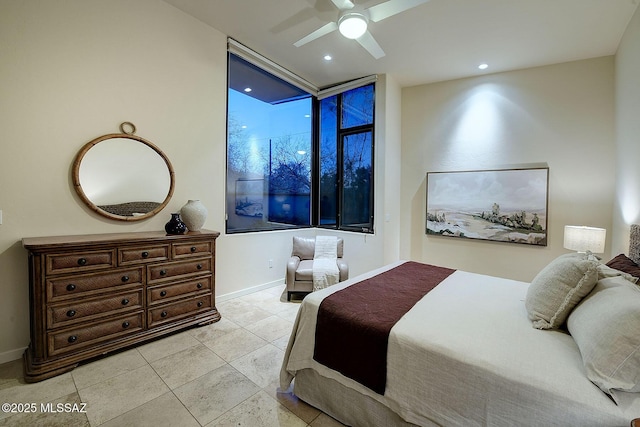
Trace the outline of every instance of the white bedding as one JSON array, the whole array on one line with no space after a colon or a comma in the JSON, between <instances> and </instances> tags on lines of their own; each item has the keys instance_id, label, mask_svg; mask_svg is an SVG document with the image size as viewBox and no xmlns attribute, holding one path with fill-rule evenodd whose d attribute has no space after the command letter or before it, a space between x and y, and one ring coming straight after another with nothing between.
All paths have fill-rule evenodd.
<instances>
[{"instance_id":1,"label":"white bedding","mask_svg":"<svg viewBox=\"0 0 640 427\"><path fill-rule=\"evenodd\" d=\"M522 426L578 425L583 426L628 426L631 419L640 417L640 393L625 393L619 407L586 378L579 350L571 336L559 331L545 331L534 329L528 319L524 304L528 283L459 271L452 274L414 306L392 329L389 339L386 393L381 396L337 372L323 366L313 360L315 327L318 308L323 298L351 284L397 266L402 262L390 265L307 296L301 305L281 370L281 387L286 390L298 370L311 368L321 375L335 380L349 388L371 397L400 415L406 421L420 425L437 424L447 426L465 425Z\"/></svg>"}]
</instances>

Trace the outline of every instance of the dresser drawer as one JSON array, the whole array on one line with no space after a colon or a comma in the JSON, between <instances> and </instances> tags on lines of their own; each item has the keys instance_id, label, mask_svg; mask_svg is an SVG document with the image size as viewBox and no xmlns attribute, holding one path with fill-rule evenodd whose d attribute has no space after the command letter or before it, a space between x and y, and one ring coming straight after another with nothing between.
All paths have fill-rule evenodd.
<instances>
[{"instance_id":1,"label":"dresser drawer","mask_svg":"<svg viewBox=\"0 0 640 427\"><path fill-rule=\"evenodd\" d=\"M210 256L213 252L213 242L209 241L202 242L198 242L172 243L172 255L173 259L178 259L191 257L204 256Z\"/></svg>"},{"instance_id":2,"label":"dresser drawer","mask_svg":"<svg viewBox=\"0 0 640 427\"><path fill-rule=\"evenodd\" d=\"M49 254L45 256L46 274L62 274L72 272L76 272L89 271L98 269L116 267L116 262L115 249L98 251L82 252L81 251L55 254Z\"/></svg>"},{"instance_id":3,"label":"dresser drawer","mask_svg":"<svg viewBox=\"0 0 640 427\"><path fill-rule=\"evenodd\" d=\"M195 315L201 312L207 311L213 308L213 295L210 293L185 300L181 300L173 303L148 309L148 315L147 322L149 328L154 327L183 318Z\"/></svg>"},{"instance_id":4,"label":"dresser drawer","mask_svg":"<svg viewBox=\"0 0 640 427\"><path fill-rule=\"evenodd\" d=\"M144 271L142 266L137 268L123 269L107 272L47 279L46 284L46 298L48 302L60 301L81 296L88 296L108 290L108 288L142 285Z\"/></svg>"},{"instance_id":5,"label":"dresser drawer","mask_svg":"<svg viewBox=\"0 0 640 427\"><path fill-rule=\"evenodd\" d=\"M118 264L121 266L144 263L153 262L164 261L169 259L169 245L168 245L132 247L122 248L118 250Z\"/></svg>"},{"instance_id":6,"label":"dresser drawer","mask_svg":"<svg viewBox=\"0 0 640 427\"><path fill-rule=\"evenodd\" d=\"M212 273L211 265L212 263L211 258L201 258L203 259L198 259L166 263L147 266L147 282L151 284L164 281L168 279L185 278L192 276Z\"/></svg>"},{"instance_id":7,"label":"dresser drawer","mask_svg":"<svg viewBox=\"0 0 640 427\"><path fill-rule=\"evenodd\" d=\"M211 292L212 286L212 276L210 275L205 277L201 277L195 280L191 280L183 282L174 283L147 288L147 301L148 305L153 305L170 301L175 299L197 294Z\"/></svg>"},{"instance_id":8,"label":"dresser drawer","mask_svg":"<svg viewBox=\"0 0 640 427\"><path fill-rule=\"evenodd\" d=\"M52 305L48 306L47 319L48 328L55 328L75 323L86 320L90 320L127 311L140 310L144 308L143 299L143 289L139 288L130 291L112 295L111 294L91 299L78 299L68 301L62 304Z\"/></svg>"},{"instance_id":9,"label":"dresser drawer","mask_svg":"<svg viewBox=\"0 0 640 427\"><path fill-rule=\"evenodd\" d=\"M48 349L49 356L52 356L74 351L105 342L141 331L144 327L144 311L138 312L101 322L95 322L91 324L68 329L61 331L47 333Z\"/></svg>"}]
</instances>

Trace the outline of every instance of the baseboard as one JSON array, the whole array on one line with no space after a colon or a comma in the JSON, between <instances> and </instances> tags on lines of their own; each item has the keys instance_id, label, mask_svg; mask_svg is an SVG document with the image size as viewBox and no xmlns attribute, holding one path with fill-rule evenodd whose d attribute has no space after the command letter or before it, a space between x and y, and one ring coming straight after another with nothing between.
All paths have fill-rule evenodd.
<instances>
[{"instance_id":1,"label":"baseboard","mask_svg":"<svg viewBox=\"0 0 640 427\"><path fill-rule=\"evenodd\" d=\"M216 295L216 302L221 302L246 295L263 290L283 285L284 283L284 278L282 278L277 280L256 286L225 294L220 295Z\"/></svg>"},{"instance_id":2,"label":"baseboard","mask_svg":"<svg viewBox=\"0 0 640 427\"><path fill-rule=\"evenodd\" d=\"M21 359L26 347L12 350L0 353L0 364L6 363L9 362L16 360Z\"/></svg>"}]
</instances>

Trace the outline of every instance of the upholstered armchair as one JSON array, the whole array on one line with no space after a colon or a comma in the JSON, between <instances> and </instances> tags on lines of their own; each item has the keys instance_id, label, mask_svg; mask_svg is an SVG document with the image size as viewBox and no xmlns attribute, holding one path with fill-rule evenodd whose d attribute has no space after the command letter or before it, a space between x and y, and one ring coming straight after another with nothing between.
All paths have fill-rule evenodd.
<instances>
[{"instance_id":1,"label":"upholstered armchair","mask_svg":"<svg viewBox=\"0 0 640 427\"><path fill-rule=\"evenodd\" d=\"M293 242L292 253L287 266L286 276L287 296L289 302L293 293L309 293L313 291L313 264L315 249L315 237L293 237ZM342 238L337 238L337 264L339 272L339 282L348 279L349 272L347 263L343 258L343 254L344 242Z\"/></svg>"}]
</instances>

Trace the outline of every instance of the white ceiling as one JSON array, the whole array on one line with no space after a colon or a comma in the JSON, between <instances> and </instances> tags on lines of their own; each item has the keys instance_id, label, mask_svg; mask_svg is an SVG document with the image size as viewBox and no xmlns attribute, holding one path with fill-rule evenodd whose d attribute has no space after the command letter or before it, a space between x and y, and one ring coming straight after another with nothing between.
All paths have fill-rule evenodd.
<instances>
[{"instance_id":1,"label":"white ceiling","mask_svg":"<svg viewBox=\"0 0 640 427\"><path fill-rule=\"evenodd\" d=\"M168 3L206 23L318 86L322 87L372 74L391 74L403 87L488 73L519 69L615 54L624 31L640 0L431 0L410 10L369 25L370 31L387 54L376 61L356 41L343 38L337 31L296 48L293 43L331 20L338 20L338 11L330 0L164 0ZM369 7L384 0L355 0L356 4ZM483 62L490 64L486 71L478 70L477 65ZM322 58L329 53L334 59L329 62Z\"/></svg>"}]
</instances>

